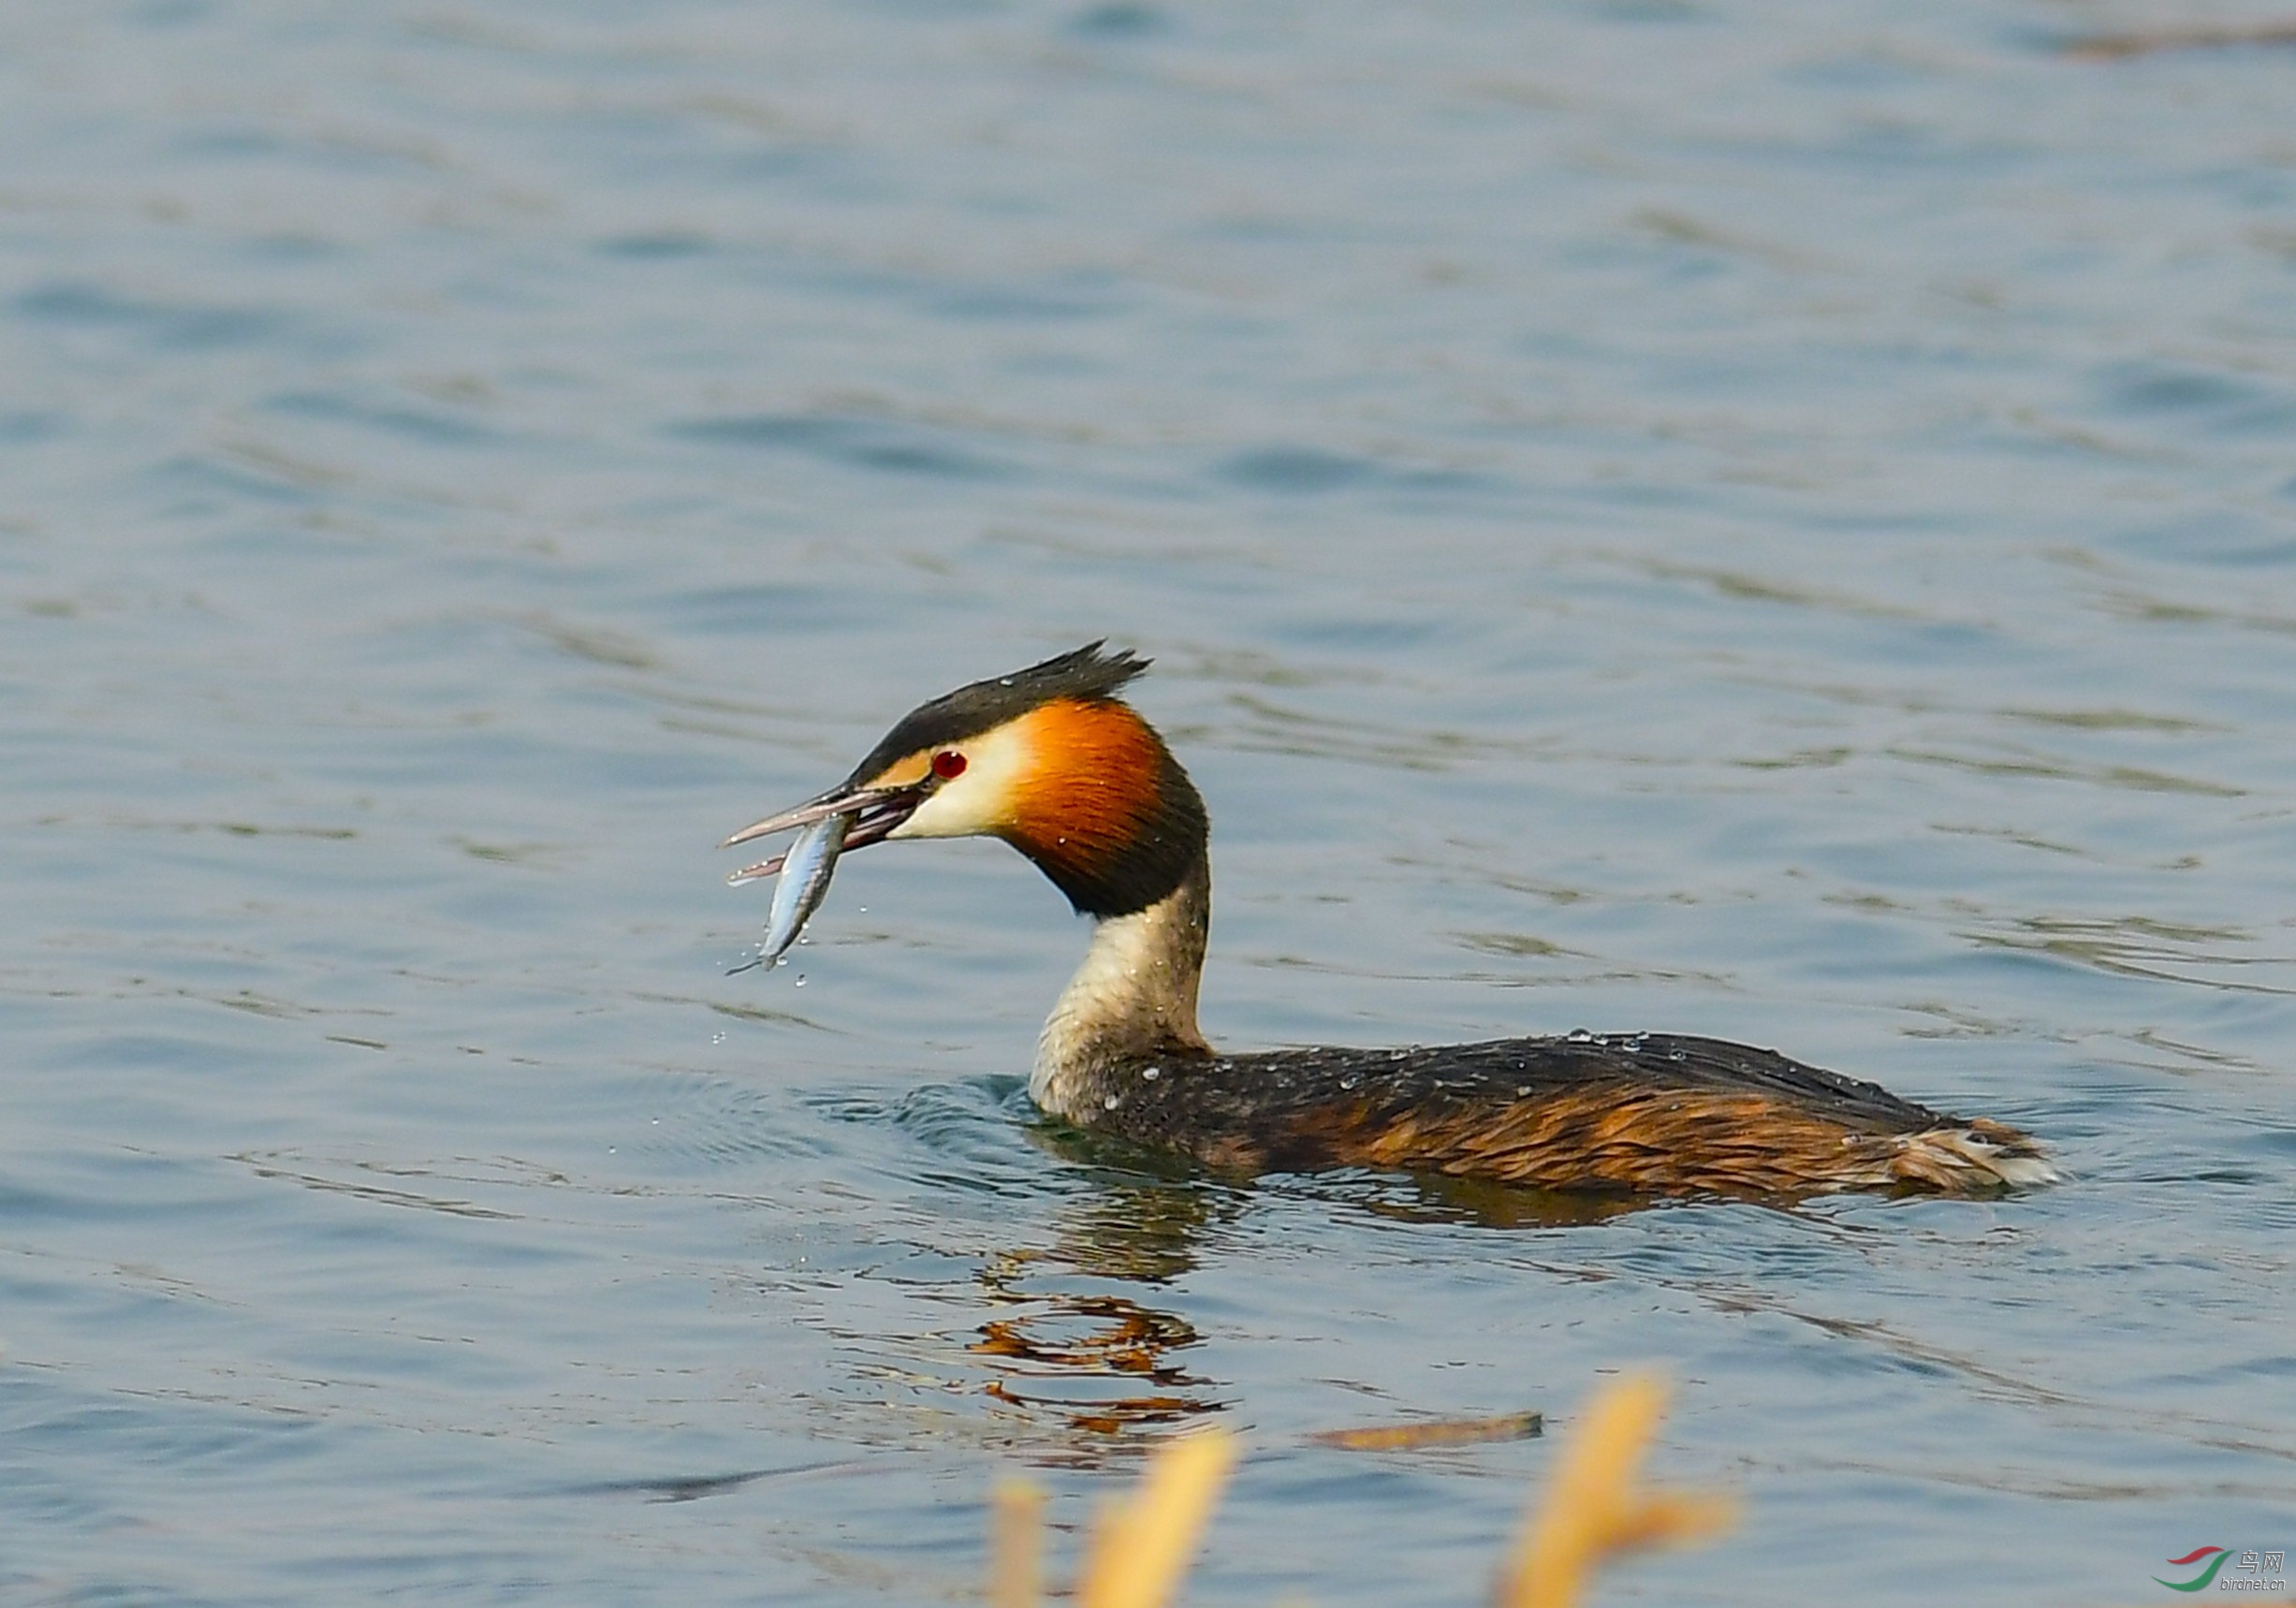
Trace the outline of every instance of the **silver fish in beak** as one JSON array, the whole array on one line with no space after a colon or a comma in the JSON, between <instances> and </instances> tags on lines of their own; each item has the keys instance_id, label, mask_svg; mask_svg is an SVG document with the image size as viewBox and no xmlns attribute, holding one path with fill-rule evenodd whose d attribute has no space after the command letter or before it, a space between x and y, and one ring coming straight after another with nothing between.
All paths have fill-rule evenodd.
<instances>
[{"instance_id":1,"label":"silver fish in beak","mask_svg":"<svg viewBox=\"0 0 2296 1608\"><path fill-rule=\"evenodd\" d=\"M803 828L782 857L760 955L760 965L772 967L796 940L827 892L836 863L856 817L847 813L828 814Z\"/></svg>"},{"instance_id":2,"label":"silver fish in beak","mask_svg":"<svg viewBox=\"0 0 2296 1608\"><path fill-rule=\"evenodd\" d=\"M842 851L880 841L913 813L925 794L922 787L862 787L848 783L832 789L804 804L760 821L729 837L721 847L728 847L795 827L798 831L784 853L739 869L727 877L728 884L739 885L779 873L758 964L770 967L788 950L826 895L838 859Z\"/></svg>"}]
</instances>

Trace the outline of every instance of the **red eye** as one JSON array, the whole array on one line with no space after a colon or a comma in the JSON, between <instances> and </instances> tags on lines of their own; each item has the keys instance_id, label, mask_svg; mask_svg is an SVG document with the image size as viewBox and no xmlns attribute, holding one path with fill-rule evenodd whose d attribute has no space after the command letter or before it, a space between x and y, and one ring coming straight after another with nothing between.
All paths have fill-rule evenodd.
<instances>
[{"instance_id":1,"label":"red eye","mask_svg":"<svg viewBox=\"0 0 2296 1608\"><path fill-rule=\"evenodd\" d=\"M967 767L967 759L962 753L955 751L941 751L934 754L929 765L933 774L943 781L953 779L962 774Z\"/></svg>"}]
</instances>

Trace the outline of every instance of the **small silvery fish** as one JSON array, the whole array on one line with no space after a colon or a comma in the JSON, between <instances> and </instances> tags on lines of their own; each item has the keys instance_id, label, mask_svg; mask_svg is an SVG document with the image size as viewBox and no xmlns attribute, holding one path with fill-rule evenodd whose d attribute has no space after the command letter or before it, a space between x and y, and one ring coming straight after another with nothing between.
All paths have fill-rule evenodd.
<instances>
[{"instance_id":1,"label":"small silvery fish","mask_svg":"<svg viewBox=\"0 0 2296 1608\"><path fill-rule=\"evenodd\" d=\"M825 896L846 836L857 818L852 814L832 814L804 828L795 837L783 857L770 905L760 963L770 967L789 948Z\"/></svg>"}]
</instances>

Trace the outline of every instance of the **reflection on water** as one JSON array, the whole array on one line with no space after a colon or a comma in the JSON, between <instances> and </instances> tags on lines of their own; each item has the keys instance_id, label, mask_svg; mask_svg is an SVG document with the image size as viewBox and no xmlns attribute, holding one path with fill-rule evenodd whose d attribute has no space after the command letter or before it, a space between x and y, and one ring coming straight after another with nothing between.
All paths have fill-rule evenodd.
<instances>
[{"instance_id":1,"label":"reflection on water","mask_svg":"<svg viewBox=\"0 0 2296 1608\"><path fill-rule=\"evenodd\" d=\"M2172 923L2140 915L2116 918L2055 915L2020 915L2002 918L1968 935L1973 943L2054 957L2110 972L2239 993L2286 995L2296 992L2296 957L2242 953L2258 942L2255 934L2238 929Z\"/></svg>"},{"instance_id":2,"label":"reflection on water","mask_svg":"<svg viewBox=\"0 0 2296 1608\"><path fill-rule=\"evenodd\" d=\"M1194 1242L1208 1226L1234 1217L1241 1206L1231 1191L1193 1184L1110 1181L1061 1211L1055 1244L1043 1250L1000 1251L987 1259L978 1276L983 1294L997 1314L982 1324L972 1352L997 1360L987 1394L1034 1418L1102 1437L1222 1411L1229 1404L1219 1381L1196 1377L1183 1366L1179 1354L1201 1344L1201 1336L1185 1318L1149 1304L1144 1292L1074 1288L1078 1280L1155 1288L1195 1266Z\"/></svg>"},{"instance_id":3,"label":"reflection on water","mask_svg":"<svg viewBox=\"0 0 2296 1608\"><path fill-rule=\"evenodd\" d=\"M307 1189L342 1193L382 1204L475 1219L506 1219L516 1214L472 1201L414 1188L414 1181L433 1179L496 1184L521 1183L529 1188L565 1184L565 1178L513 1163L490 1163L463 1157L441 1165L364 1160L324 1161L279 1153L234 1157L260 1179L293 1183ZM403 1181L385 1185L378 1177Z\"/></svg>"},{"instance_id":4,"label":"reflection on water","mask_svg":"<svg viewBox=\"0 0 2296 1608\"><path fill-rule=\"evenodd\" d=\"M1052 1245L988 1254L976 1276L981 1294L994 1315L981 1324L970 1352L993 1361L987 1394L1036 1423L1100 1438L1172 1425L1233 1406L1233 1384L1192 1372L1184 1355L1205 1338L1185 1316L1161 1303L1155 1293L1197 1267L1204 1241L1238 1222L1253 1207L1253 1189L1193 1178L1167 1158L1143 1158L1103 1137L1046 1122L1032 1127L1035 1144L1089 1169L1090 1192L1061 1206ZM1307 1187L1338 1213L1360 1212L1397 1223L1449 1223L1504 1229L1552 1229L1598 1224L1651 1205L1630 1197L1516 1189L1479 1180L1349 1173L1316 1177ZM1512 1416L1449 1437L1422 1425L1419 1442L1408 1428L1316 1432L1335 1446L1464 1443L1534 1432L1531 1420ZM1109 1164L1119 1152L1130 1160L1162 1160L1173 1182L1125 1177ZM1094 1455L1089 1444L1061 1446L1054 1460Z\"/></svg>"},{"instance_id":5,"label":"reflection on water","mask_svg":"<svg viewBox=\"0 0 2296 1608\"><path fill-rule=\"evenodd\" d=\"M1565 1228L1601 1223L1629 1213L1667 1207L1669 1203L1601 1191L1563 1191L1512 1187L1481 1179L1428 1176L1399 1179L1339 1180L1329 1186L1374 1215L1400 1221L1470 1223L1491 1228Z\"/></svg>"},{"instance_id":6,"label":"reflection on water","mask_svg":"<svg viewBox=\"0 0 2296 1608\"><path fill-rule=\"evenodd\" d=\"M1207 1394L1218 1386L1178 1367L1174 1353L1201 1343L1199 1334L1182 1319L1122 1296L1060 1294L1031 1297L993 1271L983 1275L990 1295L1027 1309L983 1324L974 1353L1001 1359L1000 1375L986 1387L992 1398L1037 1415L1057 1415L1069 1428L1104 1434L1182 1422L1228 1405ZM1111 1394L1087 1396L1098 1384Z\"/></svg>"}]
</instances>

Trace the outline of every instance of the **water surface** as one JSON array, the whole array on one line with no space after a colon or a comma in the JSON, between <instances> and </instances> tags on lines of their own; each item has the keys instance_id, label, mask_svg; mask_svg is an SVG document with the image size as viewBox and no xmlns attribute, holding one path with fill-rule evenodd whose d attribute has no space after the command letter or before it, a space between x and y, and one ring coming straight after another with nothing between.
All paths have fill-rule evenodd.
<instances>
[{"instance_id":1,"label":"water surface","mask_svg":"<svg viewBox=\"0 0 2296 1608\"><path fill-rule=\"evenodd\" d=\"M2111 4L1452 7L950 4L254 7L17 7L0 25L0 1598L29 1602L914 1602L970 1588L994 1476L1029 1469L1077 1525L1160 1434L1217 1417L1251 1444L1193 1592L1203 1603L1478 1601L1549 1443L1373 1455L1312 1443L1323 1429L1541 1408L1559 1430L1610 1369L1654 1362L1681 1384L1657 1471L1744 1492L1748 1523L1718 1549L1641 1563L1604 1586L1616 1601L2131 1601L2194 1546L2283 1547L2296 1528L2296 1139L2287 1081L2296 1026L2296 237L2286 52L2229 48L2083 60L2066 43L2148 21ZM1171 734L1214 807L1220 911L1205 1021L1224 1044L1426 1042L1587 1026L1733 1035L2046 1135L2073 1180L2009 1201L1700 1205L1610 1216L1355 1175L1235 1185L1129 1165L1039 1130L1020 1090L1037 1023L1083 938L1053 890L996 844L895 846L850 860L797 966L737 975L766 898L719 887L724 833L831 782L920 698L1104 635L1159 659L1138 703Z\"/></svg>"}]
</instances>

